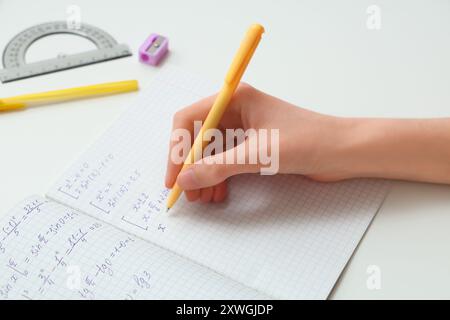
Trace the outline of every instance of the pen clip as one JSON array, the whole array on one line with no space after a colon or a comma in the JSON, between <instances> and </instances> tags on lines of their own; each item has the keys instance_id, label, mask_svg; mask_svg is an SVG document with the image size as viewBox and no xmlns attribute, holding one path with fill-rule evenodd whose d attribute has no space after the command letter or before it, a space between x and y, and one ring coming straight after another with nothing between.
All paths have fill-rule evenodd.
<instances>
[{"instance_id":1,"label":"pen clip","mask_svg":"<svg viewBox=\"0 0 450 320\"><path fill-rule=\"evenodd\" d=\"M259 42L263 32L264 34L264 28L258 24L253 24L249 29L245 37L242 42L240 47L230 67L225 79L225 82L231 85L235 82L240 80Z\"/></svg>"}]
</instances>

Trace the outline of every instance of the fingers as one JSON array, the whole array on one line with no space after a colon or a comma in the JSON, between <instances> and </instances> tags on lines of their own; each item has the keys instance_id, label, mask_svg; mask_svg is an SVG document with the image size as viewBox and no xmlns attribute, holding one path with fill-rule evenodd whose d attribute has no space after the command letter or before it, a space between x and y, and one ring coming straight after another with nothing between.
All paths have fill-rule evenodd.
<instances>
[{"instance_id":1,"label":"fingers","mask_svg":"<svg viewBox=\"0 0 450 320\"><path fill-rule=\"evenodd\" d=\"M242 164L224 164L218 159L224 159L228 156L236 156L239 145L222 153L210 156L199 161L183 171L178 175L177 180L178 185L184 190L188 201L195 201L199 200L203 203L214 202L221 202L225 200L227 196L227 186L226 179L232 176L243 173L252 173L260 171L258 165L247 164L249 155L247 152L244 156L247 160ZM248 141L243 142L244 148L240 150L248 152L250 148L246 147Z\"/></svg>"},{"instance_id":2,"label":"fingers","mask_svg":"<svg viewBox=\"0 0 450 320\"><path fill-rule=\"evenodd\" d=\"M190 133L191 145L194 139L194 121L203 121L207 116L210 109L214 102L217 95L212 95L196 102L191 105L180 110L175 114L173 119L172 134L170 141L169 152L165 182L166 188L171 188L175 182L176 178L182 167L182 163L188 154L183 154L181 164L178 160L175 164L172 156L176 145L180 142L181 137L172 136L177 132L176 129L186 129ZM242 105L247 104L251 98L251 94L254 90L252 87L242 82L236 91L226 111L221 120L221 128L238 128L242 127L241 118L241 109Z\"/></svg>"},{"instance_id":3,"label":"fingers","mask_svg":"<svg viewBox=\"0 0 450 320\"><path fill-rule=\"evenodd\" d=\"M204 203L206 203L210 202L213 197L214 192L213 187L206 187L208 188L203 188L200 193L200 201Z\"/></svg>"},{"instance_id":4,"label":"fingers","mask_svg":"<svg viewBox=\"0 0 450 320\"><path fill-rule=\"evenodd\" d=\"M180 130L190 133L191 145L194 139L194 121L203 121L207 116L210 109L214 102L216 95L214 95L203 99L177 112L173 119L172 134L169 149L165 182L166 188L172 188L179 174L188 152L179 152L176 147L179 143L181 139L186 139L186 137L179 134ZM208 167L200 167L195 175L191 175L189 171L181 175L186 177L180 179L186 183L184 190L187 200L192 201L199 200L203 202L221 202L227 197L227 189L226 178L236 174L247 172L253 172L256 168L233 166L226 165L222 167L212 167L212 178L207 176ZM221 119L220 128L242 128L241 110L243 105L251 103L251 96L255 90L250 86L245 84L241 84L236 91L231 100L226 112ZM174 158L175 155L179 156Z\"/></svg>"},{"instance_id":5,"label":"fingers","mask_svg":"<svg viewBox=\"0 0 450 320\"><path fill-rule=\"evenodd\" d=\"M186 190L185 193L187 200L193 202L199 200L204 203L213 202L222 202L226 199L227 195L227 185L226 181L225 181L215 186L202 189L192 190Z\"/></svg>"},{"instance_id":6,"label":"fingers","mask_svg":"<svg viewBox=\"0 0 450 320\"><path fill-rule=\"evenodd\" d=\"M212 201L217 203L225 200L227 196L227 182L225 181L214 187L214 193Z\"/></svg>"},{"instance_id":7,"label":"fingers","mask_svg":"<svg viewBox=\"0 0 450 320\"><path fill-rule=\"evenodd\" d=\"M235 157L238 151L238 146L221 153L204 158L184 170L178 175L177 182L181 189L186 190L195 190L202 189L217 185L223 182L228 178L235 175L245 173L253 173L259 171L259 164L251 164L246 160L243 164L237 163L234 160L233 163L224 163L224 159ZM243 151L248 152L248 148L244 148ZM244 155L248 160L248 154ZM247 140L244 144L248 144Z\"/></svg>"},{"instance_id":8,"label":"fingers","mask_svg":"<svg viewBox=\"0 0 450 320\"><path fill-rule=\"evenodd\" d=\"M178 111L173 117L172 134L170 141L166 173L165 184L167 188L171 188L174 184L177 176L182 166L183 162L176 161L177 163L174 162L173 153L174 147L181 141L177 137L173 136L176 129L186 129L190 134L192 144L194 129L194 121L199 120L204 120L206 117L213 102L214 102L215 96L210 96L199 101L185 108ZM187 154L182 155L183 161L186 158Z\"/></svg>"},{"instance_id":9,"label":"fingers","mask_svg":"<svg viewBox=\"0 0 450 320\"><path fill-rule=\"evenodd\" d=\"M186 197L188 201L194 201L198 200L200 196L200 191L202 190L187 190L184 192Z\"/></svg>"}]
</instances>

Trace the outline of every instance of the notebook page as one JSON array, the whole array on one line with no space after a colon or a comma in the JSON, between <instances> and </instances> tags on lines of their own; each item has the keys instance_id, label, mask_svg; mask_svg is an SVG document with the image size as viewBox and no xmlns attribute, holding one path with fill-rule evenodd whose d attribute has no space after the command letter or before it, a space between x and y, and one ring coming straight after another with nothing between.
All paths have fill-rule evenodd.
<instances>
[{"instance_id":1,"label":"notebook page","mask_svg":"<svg viewBox=\"0 0 450 320\"><path fill-rule=\"evenodd\" d=\"M210 268L257 290L277 298L297 298L320 299L326 298L382 202L387 190L386 182L378 180L356 180L337 183L316 183L297 176L282 175L276 176L245 175L233 178L230 184L231 194L225 203L204 205L189 203L182 197L168 215L164 212L168 192L163 186L172 116L176 110L216 91L219 87L179 70L166 68L140 95L123 115L56 183L48 193L49 197L90 214Z\"/></svg>"},{"instance_id":2,"label":"notebook page","mask_svg":"<svg viewBox=\"0 0 450 320\"><path fill-rule=\"evenodd\" d=\"M149 298L162 299L202 299L206 298L229 299L238 297L243 299L266 298L261 294L238 283L225 278L214 272L128 234L120 231L105 223L69 208L34 195L25 200L0 220L0 298L7 299L145 299Z\"/></svg>"}]
</instances>

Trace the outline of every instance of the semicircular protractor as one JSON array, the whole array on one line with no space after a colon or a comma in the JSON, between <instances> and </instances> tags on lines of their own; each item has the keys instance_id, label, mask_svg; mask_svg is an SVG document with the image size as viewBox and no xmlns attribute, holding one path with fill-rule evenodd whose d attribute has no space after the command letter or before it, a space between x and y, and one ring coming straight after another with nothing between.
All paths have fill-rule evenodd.
<instances>
[{"instance_id":1,"label":"semicircular protractor","mask_svg":"<svg viewBox=\"0 0 450 320\"><path fill-rule=\"evenodd\" d=\"M55 21L36 25L25 30L15 36L7 45L3 53L3 68L0 72L0 81L4 83L12 81L36 76L69 69L120 58L133 55L128 46L124 44L118 44L114 38L103 30L88 24L80 24L78 28L72 28L64 21ZM32 44L40 39L55 34L71 34L75 36L80 36L89 40L94 43L97 48L93 50L30 63L27 63L25 59L27 51Z\"/></svg>"}]
</instances>

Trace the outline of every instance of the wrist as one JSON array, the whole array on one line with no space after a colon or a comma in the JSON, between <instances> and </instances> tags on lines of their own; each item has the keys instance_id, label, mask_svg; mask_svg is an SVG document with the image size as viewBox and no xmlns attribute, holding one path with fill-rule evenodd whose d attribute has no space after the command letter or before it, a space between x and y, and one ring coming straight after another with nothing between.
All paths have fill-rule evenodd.
<instances>
[{"instance_id":1,"label":"wrist","mask_svg":"<svg viewBox=\"0 0 450 320\"><path fill-rule=\"evenodd\" d=\"M406 169L409 163L405 163L404 150L405 144L409 144L414 138L413 133L416 130L405 130L404 126L409 129L410 125L405 125L404 121L396 119L368 118L345 118L341 120L342 133L339 135L340 143L337 142L336 151L336 159L338 167L338 171L341 179L345 179L361 177L383 178L390 177L399 177L400 167Z\"/></svg>"},{"instance_id":2,"label":"wrist","mask_svg":"<svg viewBox=\"0 0 450 320\"><path fill-rule=\"evenodd\" d=\"M333 119L333 124L329 126L331 129L329 134L326 149L329 151L322 153L321 159L328 165L321 166L321 172L315 178L322 180L333 181L361 177L377 177L383 170L377 160L377 156L384 151L380 150L383 148L387 130L384 128L383 119L349 118L337 117Z\"/></svg>"},{"instance_id":3,"label":"wrist","mask_svg":"<svg viewBox=\"0 0 450 320\"><path fill-rule=\"evenodd\" d=\"M375 150L381 147L383 139L382 135L386 132L380 128L379 120L360 118L344 118L342 121L342 132L340 136L340 140L337 144L336 151L336 157L340 172L341 178L346 179L360 177L372 177L376 175L374 161L376 161L373 155Z\"/></svg>"}]
</instances>

